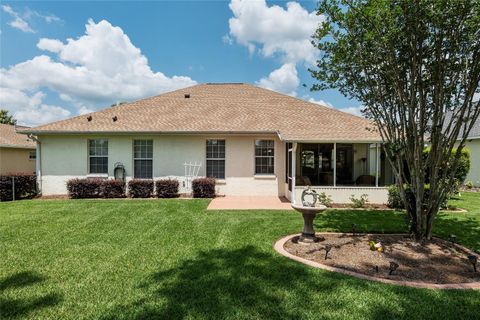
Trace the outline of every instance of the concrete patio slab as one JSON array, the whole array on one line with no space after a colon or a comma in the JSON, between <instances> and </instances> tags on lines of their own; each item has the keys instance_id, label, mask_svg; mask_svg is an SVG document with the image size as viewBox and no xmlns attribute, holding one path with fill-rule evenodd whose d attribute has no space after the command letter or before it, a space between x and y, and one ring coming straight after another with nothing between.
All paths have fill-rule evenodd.
<instances>
[{"instance_id":1,"label":"concrete patio slab","mask_svg":"<svg viewBox=\"0 0 480 320\"><path fill-rule=\"evenodd\" d=\"M280 197L250 196L228 196L222 197L214 198L210 203L207 209L210 210L250 210L254 209L275 210L293 210L290 205L290 201L284 197Z\"/></svg>"}]
</instances>

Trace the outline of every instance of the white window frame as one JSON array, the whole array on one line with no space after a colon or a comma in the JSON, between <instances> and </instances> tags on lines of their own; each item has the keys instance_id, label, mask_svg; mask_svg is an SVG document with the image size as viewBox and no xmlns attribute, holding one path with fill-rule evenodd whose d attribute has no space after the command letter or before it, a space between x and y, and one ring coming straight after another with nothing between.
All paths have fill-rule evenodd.
<instances>
[{"instance_id":1,"label":"white window frame","mask_svg":"<svg viewBox=\"0 0 480 320\"><path fill-rule=\"evenodd\" d=\"M88 139L87 149L88 159L88 169L89 175L95 176L96 175L108 175L109 166L108 162L109 158L109 152L108 139L103 138L99 138L97 139ZM91 141L97 141L100 140L105 140L107 143L107 154L105 155L90 155L90 145ZM91 158L107 158L107 170L106 172L96 173L92 173L91 170Z\"/></svg>"},{"instance_id":2,"label":"white window frame","mask_svg":"<svg viewBox=\"0 0 480 320\"><path fill-rule=\"evenodd\" d=\"M212 138L210 139L206 139L205 146L205 165L206 163L205 169L205 173L207 177L209 177L208 172L208 162L209 160L222 161L224 162L224 166L223 177L219 178L220 177L215 177L216 180L225 180L226 176L226 150L227 148L226 139L222 138ZM222 158L210 158L209 159L207 150L208 146L208 142L213 140L220 141L224 141L224 157Z\"/></svg>"},{"instance_id":3,"label":"white window frame","mask_svg":"<svg viewBox=\"0 0 480 320\"><path fill-rule=\"evenodd\" d=\"M257 176L271 176L275 175L275 161L276 163L275 154L275 140L273 139L255 139L254 144L254 175ZM269 156L258 156L256 155L257 143L259 141L271 141L273 144L273 155ZM268 173L258 173L257 170L256 159L258 158L272 158L273 160L273 171Z\"/></svg>"},{"instance_id":4,"label":"white window frame","mask_svg":"<svg viewBox=\"0 0 480 320\"><path fill-rule=\"evenodd\" d=\"M30 150L29 153L29 160L32 161L36 161L36 150ZM33 157L32 155L33 153Z\"/></svg>"},{"instance_id":5,"label":"white window frame","mask_svg":"<svg viewBox=\"0 0 480 320\"><path fill-rule=\"evenodd\" d=\"M133 153L133 177L136 179L153 179L153 140L151 139L134 139L132 143ZM135 161L138 160L150 160L152 163L152 174L150 178L139 178L135 176L135 171L136 173L135 166ZM139 158L135 157L135 142L137 141L151 141L152 143L152 157L150 158Z\"/></svg>"}]
</instances>

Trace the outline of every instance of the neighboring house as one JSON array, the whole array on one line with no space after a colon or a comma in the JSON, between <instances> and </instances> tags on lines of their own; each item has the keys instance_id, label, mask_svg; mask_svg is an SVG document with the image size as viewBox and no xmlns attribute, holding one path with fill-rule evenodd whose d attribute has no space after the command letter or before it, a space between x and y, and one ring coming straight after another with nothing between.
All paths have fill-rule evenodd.
<instances>
[{"instance_id":1,"label":"neighboring house","mask_svg":"<svg viewBox=\"0 0 480 320\"><path fill-rule=\"evenodd\" d=\"M470 170L467 176L466 181L471 181L475 186L480 187L480 118L479 118L470 132L470 133L466 142L466 148L470 149L471 165Z\"/></svg>"},{"instance_id":2,"label":"neighboring house","mask_svg":"<svg viewBox=\"0 0 480 320\"><path fill-rule=\"evenodd\" d=\"M334 202L347 203L352 195L368 194L370 202L382 203L387 201L387 190L384 186L392 182L392 173L379 149L381 140L378 134L370 129L372 124L366 119L247 84L202 84L149 98L108 108L95 112L25 130L25 133L35 134L39 141L39 165L37 169L40 187L44 195L66 194L66 180L78 177L96 177L113 178L118 172L116 168L123 166L126 172L126 179L171 177L180 180L181 192L187 192L188 182L185 163L200 164L198 176L216 177L218 193L227 195L282 196L299 201L301 192L309 184L333 197Z\"/></svg>"},{"instance_id":3,"label":"neighboring house","mask_svg":"<svg viewBox=\"0 0 480 320\"><path fill-rule=\"evenodd\" d=\"M17 133L17 130L28 129L27 127L13 126L15 125L0 124L0 175L10 174L27 173L31 174L35 173L36 159L36 143L25 135Z\"/></svg>"}]
</instances>

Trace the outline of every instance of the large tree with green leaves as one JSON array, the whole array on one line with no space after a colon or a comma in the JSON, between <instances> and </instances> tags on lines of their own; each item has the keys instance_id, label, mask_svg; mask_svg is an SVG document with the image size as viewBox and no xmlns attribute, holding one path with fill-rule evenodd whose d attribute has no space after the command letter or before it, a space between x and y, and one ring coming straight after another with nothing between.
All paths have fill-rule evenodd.
<instances>
[{"instance_id":1,"label":"large tree with green leaves","mask_svg":"<svg viewBox=\"0 0 480 320\"><path fill-rule=\"evenodd\" d=\"M17 121L16 120L13 116L8 114L8 110L0 109L0 124L6 124L15 125Z\"/></svg>"},{"instance_id":2,"label":"large tree with green leaves","mask_svg":"<svg viewBox=\"0 0 480 320\"><path fill-rule=\"evenodd\" d=\"M411 228L417 239L431 238L434 219L455 178L451 173L459 164L461 152L453 153L455 145L461 151L464 147L467 136L480 113L480 104L478 100L480 89L480 0L324 0L319 3L318 14L325 15L325 20L314 34L312 43L321 51L317 67L309 71L318 80L312 89L317 90L336 88L346 96L359 100L364 105L364 115L373 121L384 142L385 155L393 168L403 202L412 221ZM426 145L431 146L427 157L422 156ZM426 175L431 179L426 187Z\"/></svg>"}]
</instances>

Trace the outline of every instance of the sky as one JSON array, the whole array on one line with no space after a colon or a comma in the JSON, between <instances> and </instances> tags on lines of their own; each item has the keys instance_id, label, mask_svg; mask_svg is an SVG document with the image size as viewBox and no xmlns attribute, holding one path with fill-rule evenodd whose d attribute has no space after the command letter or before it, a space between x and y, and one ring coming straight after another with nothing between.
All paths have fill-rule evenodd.
<instances>
[{"instance_id":1,"label":"sky","mask_svg":"<svg viewBox=\"0 0 480 320\"><path fill-rule=\"evenodd\" d=\"M316 14L316 1L278 2L260 0L192 1L9 1L1 0L0 5L0 108L9 110L20 124L34 126L98 110L119 102L132 101L200 83L217 82L240 82L252 84L359 115L360 103L346 98L335 90L312 92L308 89L315 83L307 68L314 68L319 53L310 43L310 37L323 18Z\"/></svg>"}]
</instances>

